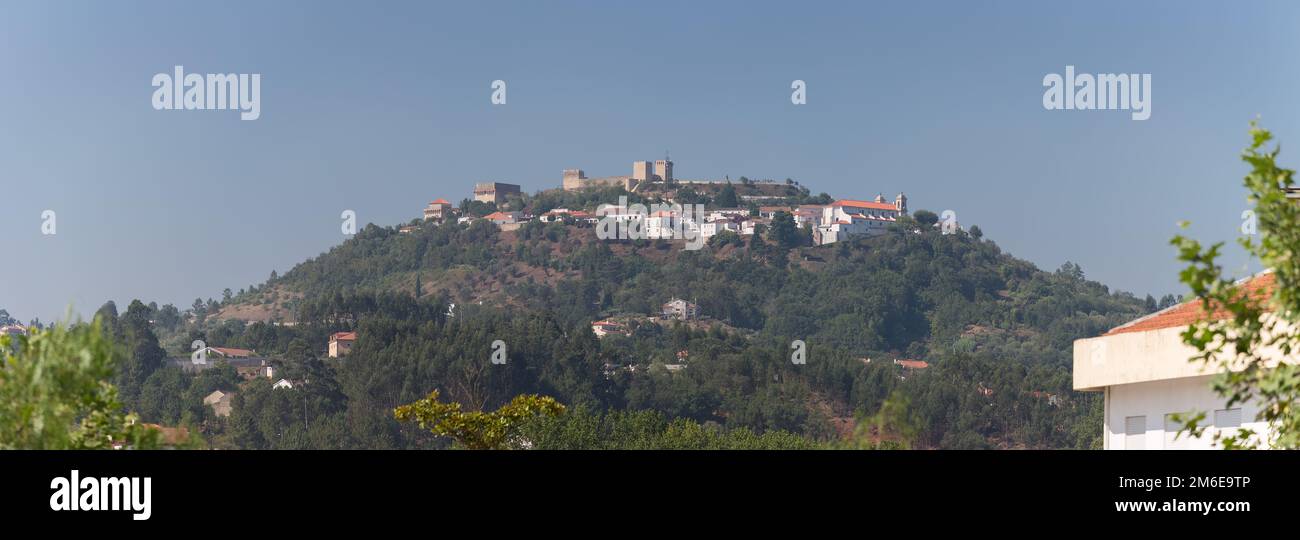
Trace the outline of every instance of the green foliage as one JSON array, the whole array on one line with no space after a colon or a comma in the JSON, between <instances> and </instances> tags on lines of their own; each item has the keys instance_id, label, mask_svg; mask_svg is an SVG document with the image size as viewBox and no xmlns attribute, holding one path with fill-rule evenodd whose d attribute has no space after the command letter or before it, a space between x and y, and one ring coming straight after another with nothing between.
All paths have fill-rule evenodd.
<instances>
[{"instance_id":1,"label":"green foliage","mask_svg":"<svg viewBox=\"0 0 1300 540\"><path fill-rule=\"evenodd\" d=\"M717 197L713 200L718 208L735 208L739 206L739 200L734 186L729 181L720 191Z\"/></svg>"},{"instance_id":2,"label":"green foliage","mask_svg":"<svg viewBox=\"0 0 1300 540\"><path fill-rule=\"evenodd\" d=\"M1179 259L1189 265L1179 275L1206 313L1226 312L1226 319L1204 321L1190 326L1181 334L1184 342L1198 351L1192 359L1218 370L1212 389L1227 400L1227 407L1255 400L1259 411L1256 419L1267 422L1273 429L1267 435L1243 428L1234 433L1215 434L1215 440L1228 449L1267 447L1288 449L1300 446L1300 366L1290 362L1274 363L1269 351L1291 358L1300 348L1300 332L1295 328L1300 309L1300 233L1300 208L1286 196L1293 183L1294 171L1277 166L1278 148L1265 149L1272 135L1252 121L1250 131L1251 143L1241 157L1252 169L1243 180L1258 223L1259 240L1243 235L1238 243L1272 272L1275 286L1267 296L1252 295L1226 276L1218 262L1222 242L1204 248L1197 240L1179 235L1170 242L1179 249ZM1200 436L1203 430L1204 412L1183 418L1184 431Z\"/></svg>"},{"instance_id":3,"label":"green foliage","mask_svg":"<svg viewBox=\"0 0 1300 540\"><path fill-rule=\"evenodd\" d=\"M444 403L438 401L439 392L435 390L425 398L408 405L400 406L394 409L394 417L400 421L413 421L436 436L450 437L465 448L477 450L517 448L524 442L517 436L521 423L535 416L556 416L564 413L565 407L551 397L530 394L517 396L507 404L491 412L474 411L462 412L460 402Z\"/></svg>"},{"instance_id":4,"label":"green foliage","mask_svg":"<svg viewBox=\"0 0 1300 540\"><path fill-rule=\"evenodd\" d=\"M939 216L933 212L928 210L918 210L912 214L912 218L919 224L928 227L934 226L939 220Z\"/></svg>"},{"instance_id":5,"label":"green foliage","mask_svg":"<svg viewBox=\"0 0 1300 540\"><path fill-rule=\"evenodd\" d=\"M116 389L109 381L123 358L104 330L101 320L97 318L91 324L57 325L18 338L15 345L10 336L0 336L0 352L4 364L0 371L0 449L107 449L117 443L126 448L151 448L158 445L158 433L137 423L136 415L123 413Z\"/></svg>"},{"instance_id":6,"label":"green foliage","mask_svg":"<svg viewBox=\"0 0 1300 540\"><path fill-rule=\"evenodd\" d=\"M748 428L725 429L715 424L704 425L684 418L670 419L662 413L652 410L595 412L584 408L578 408L563 415L538 417L525 423L521 430L522 436L538 449L619 450L645 450L660 449L683 450L760 450L809 449L819 447L816 443L804 437L785 431L768 431L758 434Z\"/></svg>"},{"instance_id":7,"label":"green foliage","mask_svg":"<svg viewBox=\"0 0 1300 540\"><path fill-rule=\"evenodd\" d=\"M781 247L787 249L796 247L802 244L803 237L791 214L784 211L777 211L773 216L770 229L768 234L770 239L776 242Z\"/></svg>"}]
</instances>

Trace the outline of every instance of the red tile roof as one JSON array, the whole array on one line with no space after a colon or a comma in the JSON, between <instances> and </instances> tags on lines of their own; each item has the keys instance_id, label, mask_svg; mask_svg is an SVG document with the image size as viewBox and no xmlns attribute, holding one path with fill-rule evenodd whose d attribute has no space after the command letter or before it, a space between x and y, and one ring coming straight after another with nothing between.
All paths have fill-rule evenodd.
<instances>
[{"instance_id":1,"label":"red tile roof","mask_svg":"<svg viewBox=\"0 0 1300 540\"><path fill-rule=\"evenodd\" d=\"M215 347L211 347L212 350L217 351L226 356L241 357L247 357L253 354L252 350L233 348Z\"/></svg>"},{"instance_id":2,"label":"red tile roof","mask_svg":"<svg viewBox=\"0 0 1300 540\"><path fill-rule=\"evenodd\" d=\"M1104 336L1135 332L1140 332L1175 327L1185 327L1207 319L1199 299L1195 299L1135 320L1110 330ZM1275 278L1273 272L1266 272L1252 277L1239 285L1253 300L1263 300L1271 296L1274 289ZM1218 306L1207 320L1223 320L1231 316L1227 310Z\"/></svg>"},{"instance_id":3,"label":"red tile roof","mask_svg":"<svg viewBox=\"0 0 1300 540\"><path fill-rule=\"evenodd\" d=\"M840 200L832 203L830 206L866 208L870 209L889 210L898 210L893 204L853 200Z\"/></svg>"},{"instance_id":4,"label":"red tile roof","mask_svg":"<svg viewBox=\"0 0 1300 540\"><path fill-rule=\"evenodd\" d=\"M924 369L929 367L927 362L919 360L900 360L896 359L894 363L908 369Z\"/></svg>"},{"instance_id":5,"label":"red tile roof","mask_svg":"<svg viewBox=\"0 0 1300 540\"><path fill-rule=\"evenodd\" d=\"M331 341L356 341L356 332L338 332L331 335Z\"/></svg>"},{"instance_id":6,"label":"red tile roof","mask_svg":"<svg viewBox=\"0 0 1300 540\"><path fill-rule=\"evenodd\" d=\"M449 205L452 203L450 203L446 200L442 198L438 198L430 203L431 204Z\"/></svg>"}]
</instances>

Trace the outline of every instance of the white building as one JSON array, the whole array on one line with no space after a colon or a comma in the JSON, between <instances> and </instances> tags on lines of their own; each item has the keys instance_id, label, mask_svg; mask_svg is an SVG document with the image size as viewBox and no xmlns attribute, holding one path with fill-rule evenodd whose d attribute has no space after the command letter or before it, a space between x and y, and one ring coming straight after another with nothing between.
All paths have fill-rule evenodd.
<instances>
[{"instance_id":1,"label":"white building","mask_svg":"<svg viewBox=\"0 0 1300 540\"><path fill-rule=\"evenodd\" d=\"M1236 404L1231 409L1210 387L1217 366L1190 361L1197 351L1184 343L1180 334L1191 324L1205 318L1199 300L1193 300L1119 326L1098 337L1075 340L1073 355L1073 386L1076 391L1104 393L1103 448L1109 449L1211 449L1214 431L1234 432L1241 427L1252 429L1259 435L1266 434L1267 424L1255 421L1258 410L1253 403ZM1202 425L1209 426L1200 438L1189 438L1188 434L1177 435L1182 425L1173 419L1174 414L1204 412L1206 417ZM1252 295L1273 290L1273 273L1263 273L1252 278L1243 285ZM1226 318L1226 314L1216 313L1214 319Z\"/></svg>"},{"instance_id":2,"label":"white building","mask_svg":"<svg viewBox=\"0 0 1300 540\"><path fill-rule=\"evenodd\" d=\"M644 218L644 233L646 239L675 239L692 238L701 234L700 225L686 214L668 210L662 210L651 213Z\"/></svg>"},{"instance_id":3,"label":"white building","mask_svg":"<svg viewBox=\"0 0 1300 540\"><path fill-rule=\"evenodd\" d=\"M733 221L723 221L719 221L707 222L700 226L700 236L706 240L724 231L730 231L740 235L740 224Z\"/></svg>"},{"instance_id":4,"label":"white building","mask_svg":"<svg viewBox=\"0 0 1300 540\"><path fill-rule=\"evenodd\" d=\"M665 319L690 320L698 319L699 314L698 305L683 299L674 298L661 306L662 317Z\"/></svg>"},{"instance_id":5,"label":"white building","mask_svg":"<svg viewBox=\"0 0 1300 540\"><path fill-rule=\"evenodd\" d=\"M597 321L592 323L591 327L594 334L597 338L602 338L611 334L627 334L627 330L625 326L619 323L612 321Z\"/></svg>"},{"instance_id":6,"label":"white building","mask_svg":"<svg viewBox=\"0 0 1300 540\"><path fill-rule=\"evenodd\" d=\"M846 240L851 237L883 234L889 225L897 221L900 216L906 213L906 196L900 193L893 204L887 203L881 194L873 201L843 200L836 201L821 208L822 214L816 231L819 245Z\"/></svg>"}]
</instances>

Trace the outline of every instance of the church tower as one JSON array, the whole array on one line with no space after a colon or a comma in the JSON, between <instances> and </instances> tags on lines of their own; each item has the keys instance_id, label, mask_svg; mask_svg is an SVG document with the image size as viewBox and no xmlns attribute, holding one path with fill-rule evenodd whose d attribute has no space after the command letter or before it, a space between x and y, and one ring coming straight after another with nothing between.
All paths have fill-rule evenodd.
<instances>
[{"instance_id":1,"label":"church tower","mask_svg":"<svg viewBox=\"0 0 1300 540\"><path fill-rule=\"evenodd\" d=\"M895 206L901 214L907 214L907 199L905 195L901 191L896 198L895 202Z\"/></svg>"}]
</instances>

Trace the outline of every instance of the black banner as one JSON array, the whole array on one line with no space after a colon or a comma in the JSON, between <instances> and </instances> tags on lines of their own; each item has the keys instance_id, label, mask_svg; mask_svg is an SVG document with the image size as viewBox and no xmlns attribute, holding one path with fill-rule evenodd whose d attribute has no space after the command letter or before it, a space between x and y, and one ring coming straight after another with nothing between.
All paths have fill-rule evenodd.
<instances>
[{"instance_id":1,"label":"black banner","mask_svg":"<svg viewBox=\"0 0 1300 540\"><path fill-rule=\"evenodd\" d=\"M555 526L549 519L581 513L671 515L732 509L771 519L820 516L872 516L898 520L974 520L966 523L1021 523L1044 518L1093 524L1120 521L1191 527L1231 525L1289 516L1295 505L1289 492L1300 478L1288 452L997 452L913 451L883 452L540 452L288 451L26 452L0 452L0 460L7 477L0 502L15 521L71 526L113 525L123 531L237 518L239 526L326 526L382 520L419 523L436 516L455 520L510 518L493 526Z\"/></svg>"}]
</instances>

